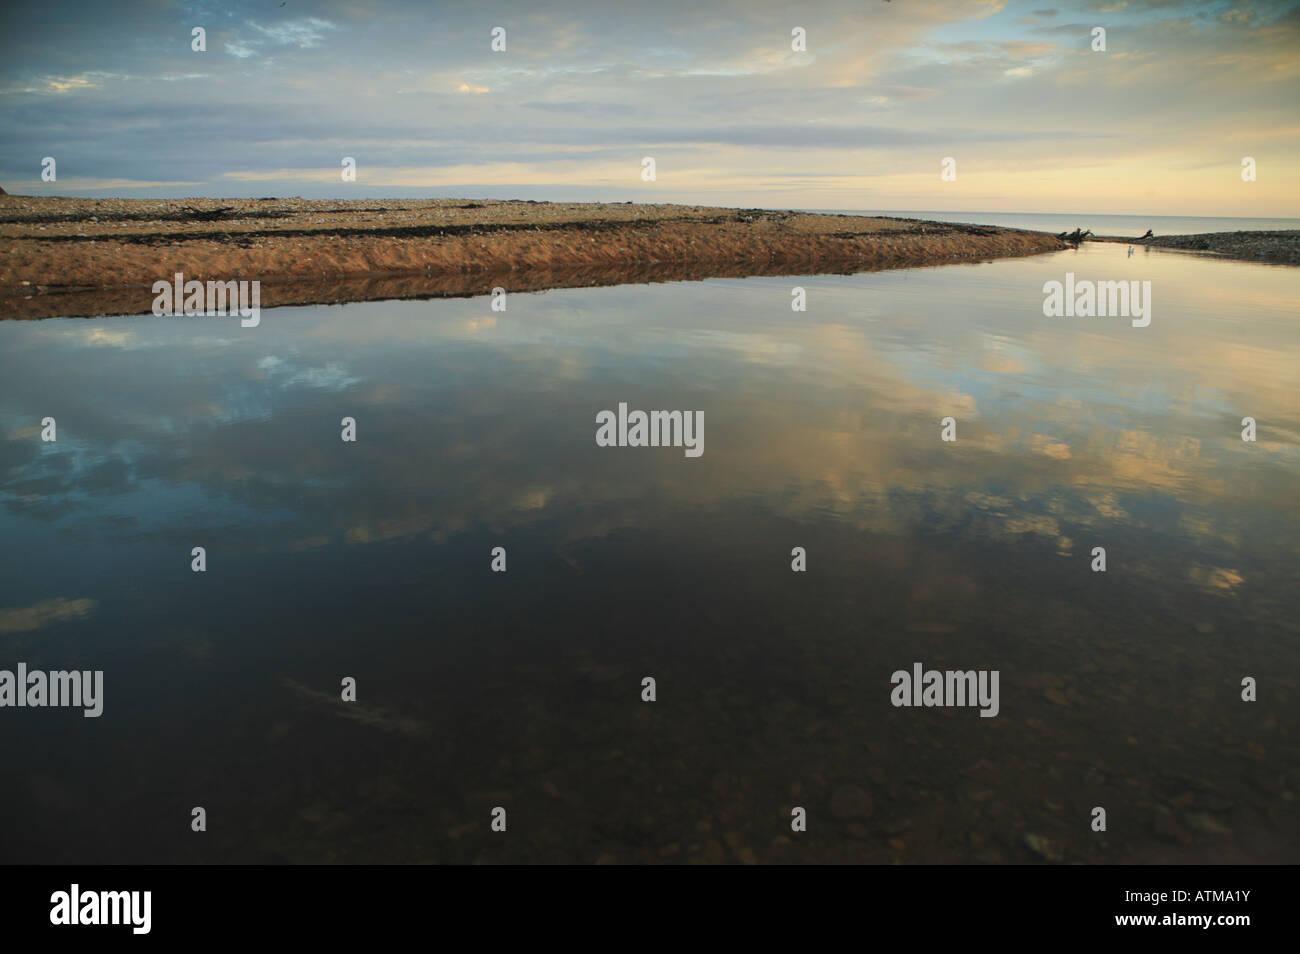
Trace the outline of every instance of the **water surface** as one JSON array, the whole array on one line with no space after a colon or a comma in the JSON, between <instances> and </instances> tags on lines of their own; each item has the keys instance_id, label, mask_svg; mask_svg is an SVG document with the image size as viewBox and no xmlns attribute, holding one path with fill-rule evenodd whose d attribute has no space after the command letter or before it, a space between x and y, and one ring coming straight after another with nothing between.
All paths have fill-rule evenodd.
<instances>
[{"instance_id":1,"label":"water surface","mask_svg":"<svg viewBox=\"0 0 1300 954\"><path fill-rule=\"evenodd\" d=\"M0 323L0 668L104 669L104 716L57 709L0 709L4 861L622 861L1111 862L1297 860L1297 546L1300 524L1300 273L1289 269L1087 244L1079 250L989 264L788 279L762 278L512 294L503 313L481 298L271 309L254 330L233 319L147 317ZM1001 711L893 708L890 675L912 666L1000 671ZM703 410L706 450L596 447L595 414L623 400L632 408ZM1076 277L1152 281L1153 320L1044 318L1042 283ZM341 678L357 679L358 703L338 702ZM1259 679L1259 702L1240 701L1242 677ZM191 807L207 808L208 832L190 832ZM207 548L207 573L191 573L191 547ZM488 830L493 807L508 809L508 832ZM507 573L490 572L492 547L507 549ZM790 831L792 807L808 809L808 831ZM1258 419L1258 442L1241 441L1242 417ZM791 312L793 285L807 288L808 311ZM39 440L43 417L57 418L57 443ZM358 442L340 441L341 418L356 418ZM1089 830L1093 807L1107 809L1107 833ZM1106 547L1108 571L1091 572L1092 547ZM642 677L657 679L658 701L641 702ZM808 572L790 571L794 546L808 551ZM941 418L957 420L957 442L940 441Z\"/></svg>"}]
</instances>

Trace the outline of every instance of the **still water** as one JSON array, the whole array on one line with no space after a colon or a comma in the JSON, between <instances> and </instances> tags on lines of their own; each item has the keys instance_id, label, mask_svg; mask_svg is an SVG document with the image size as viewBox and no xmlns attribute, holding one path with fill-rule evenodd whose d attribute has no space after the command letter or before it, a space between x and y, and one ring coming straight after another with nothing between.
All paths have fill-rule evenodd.
<instances>
[{"instance_id":1,"label":"still water","mask_svg":"<svg viewBox=\"0 0 1300 954\"><path fill-rule=\"evenodd\" d=\"M267 310L253 330L230 318L118 318L3 322L0 332L0 668L104 670L103 716L88 720L76 709L0 708L0 861L88 862L755 862L1295 861L1300 858L1297 593L1300 496L1300 271L1088 244L1076 251L985 264L792 279L760 278L513 294L498 313L486 297ZM1152 281L1152 321L1044 318L1042 284L1070 271L1079 279ZM705 453L693 459L677 448L597 447L595 414L618 407L703 411ZM1000 672L1000 712L891 706L891 673L924 667ZM1242 702L1242 678L1258 679L1258 702ZM794 285L807 289L807 312L790 310ZM57 419L57 442L41 442L42 418ZM191 572L193 547L206 547L207 572ZM506 548L507 572L491 572L492 548ZM343 678L356 679L357 702L339 701ZM341 418L356 419L356 443L340 440ZM807 550L807 572L791 572L792 548ZM1244 416L1258 420L1257 442L1241 440ZM489 830L496 806L507 809L507 832ZM193 807L206 809L207 832L191 832ZM952 416L958 440L942 442L940 419ZM793 808L807 809L807 831L791 831ZM1091 831L1093 808L1105 808L1107 831ZM656 679L657 701L642 702L644 677ZM1106 572L1091 570L1096 546L1106 548Z\"/></svg>"}]
</instances>

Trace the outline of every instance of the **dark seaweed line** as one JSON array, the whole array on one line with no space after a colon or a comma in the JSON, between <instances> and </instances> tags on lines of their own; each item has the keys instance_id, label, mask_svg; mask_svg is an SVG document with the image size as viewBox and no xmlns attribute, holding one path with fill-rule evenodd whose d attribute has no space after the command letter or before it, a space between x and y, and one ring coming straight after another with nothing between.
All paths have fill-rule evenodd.
<instances>
[{"instance_id":1,"label":"dark seaweed line","mask_svg":"<svg viewBox=\"0 0 1300 954\"><path fill-rule=\"evenodd\" d=\"M648 220L550 223L517 223L397 226L384 228L346 228L330 227L276 230L156 232L144 233L34 236L10 236L9 241L64 242L115 242L125 244L159 245L190 241L213 241L222 243L247 245L254 241L325 236L395 238L457 237L516 232L554 232L561 231L596 232L632 230L678 224L721 225L748 221L739 217L669 218ZM908 235L940 235L957 231L965 234L996 235L999 230L965 226L943 226L921 233L914 229L892 229L856 232L812 233L807 237L851 238Z\"/></svg>"}]
</instances>

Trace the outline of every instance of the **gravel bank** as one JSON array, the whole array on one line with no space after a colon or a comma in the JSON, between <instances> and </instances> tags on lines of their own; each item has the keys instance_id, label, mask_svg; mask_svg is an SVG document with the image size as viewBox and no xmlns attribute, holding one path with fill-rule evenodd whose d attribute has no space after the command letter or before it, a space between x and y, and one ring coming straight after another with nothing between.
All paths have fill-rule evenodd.
<instances>
[{"instance_id":1,"label":"gravel bank","mask_svg":"<svg viewBox=\"0 0 1300 954\"><path fill-rule=\"evenodd\" d=\"M1244 231L1167 236L1143 240L1112 236L1099 236L1094 240L1188 251L1210 252L1224 257L1275 264L1300 265L1300 230Z\"/></svg>"},{"instance_id":2,"label":"gravel bank","mask_svg":"<svg viewBox=\"0 0 1300 954\"><path fill-rule=\"evenodd\" d=\"M547 203L518 201L231 199L151 200L0 196L0 317L148 313L153 282L182 272L188 280L261 280L263 306L376 298L482 294L499 285L511 291L644 281L843 272L937 264L1040 253L1065 247L1055 236L1021 230L901 219L672 205Z\"/></svg>"}]
</instances>

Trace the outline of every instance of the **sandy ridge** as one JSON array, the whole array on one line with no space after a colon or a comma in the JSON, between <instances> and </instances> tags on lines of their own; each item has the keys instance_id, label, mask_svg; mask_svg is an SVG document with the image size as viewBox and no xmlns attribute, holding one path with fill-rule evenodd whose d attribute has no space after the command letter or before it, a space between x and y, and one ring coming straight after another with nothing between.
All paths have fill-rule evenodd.
<instances>
[{"instance_id":1,"label":"sandy ridge","mask_svg":"<svg viewBox=\"0 0 1300 954\"><path fill-rule=\"evenodd\" d=\"M0 318L142 313L150 311L152 283L181 271L187 279L262 281L262 306L402 297L483 294L498 285L512 291L644 281L840 272L949 263L1045 252L1065 247L1055 236L1022 230L899 219L692 206L449 200L385 200L219 199L147 200L0 196Z\"/></svg>"}]
</instances>

